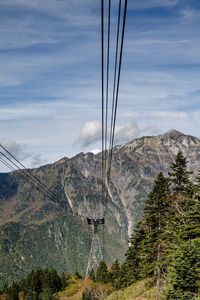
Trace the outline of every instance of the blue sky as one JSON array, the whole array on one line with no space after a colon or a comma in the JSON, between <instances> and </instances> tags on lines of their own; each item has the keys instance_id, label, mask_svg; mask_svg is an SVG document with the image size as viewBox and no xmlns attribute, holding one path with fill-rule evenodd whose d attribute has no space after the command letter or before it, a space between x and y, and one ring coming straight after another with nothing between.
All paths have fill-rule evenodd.
<instances>
[{"instance_id":1,"label":"blue sky","mask_svg":"<svg viewBox=\"0 0 200 300\"><path fill-rule=\"evenodd\" d=\"M100 14L99 7L100 1L95 0L41 0L0 0L0 141L28 166L37 166L44 163L53 162L65 156L70 157L81 151L85 152L100 148L101 93L100 46ZM120 87L116 134L116 143L122 143L143 135L159 134L174 128L188 134L199 136L200 116L200 2L192 0L129 0L122 72ZM113 0L112 9L112 43L115 37L117 0ZM6 170L0 165L0 171Z\"/></svg>"}]
</instances>

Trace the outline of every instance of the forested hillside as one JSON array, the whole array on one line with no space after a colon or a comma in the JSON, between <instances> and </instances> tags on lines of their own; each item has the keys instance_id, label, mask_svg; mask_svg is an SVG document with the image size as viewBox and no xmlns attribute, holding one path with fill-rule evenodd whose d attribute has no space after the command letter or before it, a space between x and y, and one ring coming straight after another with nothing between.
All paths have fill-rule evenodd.
<instances>
[{"instance_id":1,"label":"forested hillside","mask_svg":"<svg viewBox=\"0 0 200 300\"><path fill-rule=\"evenodd\" d=\"M24 277L33 269L39 269L45 267L54 267L60 272L72 273L77 272L84 273L91 244L91 233L87 223L87 218L97 212L101 215L106 203L106 218L104 236L100 231L100 238L105 256L105 261L109 266L116 259L122 261L127 250L129 237L136 225L141 219L148 194L152 190L153 183L160 171L166 176L170 170L170 166L175 159L178 151L182 151L183 155L188 158L188 169L194 172L193 177L197 174L200 163L200 139L186 134L173 130L161 135L138 138L125 144L113 147L112 169L110 183L106 188L107 199L101 196L102 191L101 164L102 153L95 154L89 153L81 153L69 159L64 158L53 164L30 170L48 189L54 195L53 199L40 190L35 184L22 175L20 170L13 172L0 174L0 268L1 272L0 281L0 289L6 281L12 282Z\"/></svg>"},{"instance_id":2,"label":"forested hillside","mask_svg":"<svg viewBox=\"0 0 200 300\"><path fill-rule=\"evenodd\" d=\"M171 170L166 178L161 172L155 181L153 188L148 197L144 211L143 217L134 231L130 242L130 246L126 254L126 260L122 265L118 277L115 282L116 288L122 288L140 280L146 279L150 279L152 286L156 286L158 298L159 299L165 295L164 299L171 300L178 299L193 300L200 296L200 173L194 181L190 179L192 172L187 171L187 163L186 159L180 151L171 167Z\"/></svg>"},{"instance_id":3,"label":"forested hillside","mask_svg":"<svg viewBox=\"0 0 200 300\"><path fill-rule=\"evenodd\" d=\"M89 283L80 279L76 276L76 280L67 282L64 275L60 278L54 271L53 275L57 278L57 286L53 280L45 291L41 288L41 282L36 280L36 287L33 289L37 291L37 282L40 287L40 293L54 292L51 298L33 298L37 299L73 299L68 295L73 295L74 299L92 300L105 299L114 299L183 300L195 300L200 299L200 183L200 174L194 178L192 172L188 171L187 166L188 162L181 152L179 152L174 163L170 166L170 170L167 177L159 173L147 200L142 219L138 224L133 233L130 242L130 246L125 256L125 261L121 265L117 260L109 268L102 260L97 271L92 271L90 275L90 279ZM27 284L23 284L29 279L29 288L31 284L30 278L41 278L41 271L28 276L26 281L22 281L18 286L17 293L28 293ZM9 288L5 287L3 292L8 294L17 288L15 284ZM64 289L68 285L66 292L56 294L56 291ZM46 277L42 274L42 278Z\"/></svg>"}]
</instances>

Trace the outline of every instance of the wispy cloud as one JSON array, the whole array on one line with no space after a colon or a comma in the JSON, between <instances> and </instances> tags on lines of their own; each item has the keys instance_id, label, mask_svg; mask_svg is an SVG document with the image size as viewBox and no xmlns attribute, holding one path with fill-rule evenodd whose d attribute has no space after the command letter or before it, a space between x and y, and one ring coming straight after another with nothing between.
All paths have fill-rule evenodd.
<instances>
[{"instance_id":1,"label":"wispy cloud","mask_svg":"<svg viewBox=\"0 0 200 300\"><path fill-rule=\"evenodd\" d=\"M98 141L100 141L101 137L101 123L97 121L89 121L91 122L86 122L83 127L80 134L79 139L77 142L81 144L84 147L86 147Z\"/></svg>"},{"instance_id":2,"label":"wispy cloud","mask_svg":"<svg viewBox=\"0 0 200 300\"><path fill-rule=\"evenodd\" d=\"M102 129L101 122L95 121L89 121L91 122L86 122L83 126L82 130L81 130L79 138L76 142L76 143L81 145L83 147L87 147L101 141L101 131ZM115 144L123 143L133 139L139 136L139 129L136 122L134 121L126 122L122 124L118 124L115 129L115 141L114 139ZM109 144L109 136L110 133L108 135L108 142ZM110 131L108 128L108 132L111 132ZM106 145L109 146L108 144Z\"/></svg>"},{"instance_id":3,"label":"wispy cloud","mask_svg":"<svg viewBox=\"0 0 200 300\"><path fill-rule=\"evenodd\" d=\"M150 1L146 0L137 1L130 2L129 7L132 9L144 9L160 7L172 7L178 4L180 0L164 0L166 1L160 0L154 0Z\"/></svg>"},{"instance_id":4,"label":"wispy cloud","mask_svg":"<svg viewBox=\"0 0 200 300\"><path fill-rule=\"evenodd\" d=\"M0 139L4 138L27 146L27 151L38 154L46 158L48 162L53 162L63 156L71 156L83 149L88 152L91 148L101 148L100 142L101 96L100 39L100 19L99 2L91 0L63 1L48 0L44 1L36 0L31 1L23 0L2 0L0 4L0 15L1 19L0 38ZM200 11L196 1L160 0L137 0L129 2L123 61L120 85L116 133L116 143L125 142L143 134L159 133L174 127L185 132L198 135L200 108L199 102L200 62L199 50L200 46ZM115 17L117 2L113 1L112 28L112 42L116 33L116 21ZM34 160L36 165L40 163L36 156ZM111 70L113 70L113 62L111 58ZM79 136L79 143L74 146Z\"/></svg>"},{"instance_id":5,"label":"wispy cloud","mask_svg":"<svg viewBox=\"0 0 200 300\"><path fill-rule=\"evenodd\" d=\"M0 144L6 149L9 151L5 151L2 147L0 147L0 151L4 154L0 154L0 158L1 157L6 161L15 169L17 168L16 166L11 163L8 159L12 160L20 169L22 167L14 160L12 156L10 156L8 152L10 152L15 158L21 162L28 162L28 164L32 167L40 165L45 163L45 159L40 156L42 155L34 153L28 149L27 145L21 143L17 143L17 142L13 140L3 139L4 140L0 140ZM0 169L5 169L6 171L10 171L10 169L9 169L2 164L2 161ZM6 157L3 156L5 155Z\"/></svg>"}]
</instances>

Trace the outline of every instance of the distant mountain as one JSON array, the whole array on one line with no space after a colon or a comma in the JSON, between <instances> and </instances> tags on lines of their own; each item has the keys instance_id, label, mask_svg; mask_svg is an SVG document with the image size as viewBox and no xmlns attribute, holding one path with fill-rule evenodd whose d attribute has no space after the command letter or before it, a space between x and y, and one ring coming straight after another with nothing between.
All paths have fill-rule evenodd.
<instances>
[{"instance_id":1,"label":"distant mountain","mask_svg":"<svg viewBox=\"0 0 200 300\"><path fill-rule=\"evenodd\" d=\"M20 171L13 172L8 174L0 174L0 284L7 280L22 276L31 269L44 266L53 266L61 270L72 272L84 270L91 241L91 233L86 221L86 217L103 216L106 209L105 222L106 230L100 232L106 260L111 262L116 258L122 259L127 246L128 235L141 217L146 197L151 188L153 182L159 172L167 173L171 164L180 149L189 161L189 167L195 174L200 166L200 139L184 134L175 130L171 130L162 135L138 138L126 144L116 146L113 151L113 159L110 185L105 187L108 193L108 200L102 199L101 174L101 152L95 155L91 153L81 153L70 159L64 158L53 164L40 167L31 171L55 194L57 199L50 199L42 193L35 185L28 182L20 175Z\"/></svg>"}]
</instances>

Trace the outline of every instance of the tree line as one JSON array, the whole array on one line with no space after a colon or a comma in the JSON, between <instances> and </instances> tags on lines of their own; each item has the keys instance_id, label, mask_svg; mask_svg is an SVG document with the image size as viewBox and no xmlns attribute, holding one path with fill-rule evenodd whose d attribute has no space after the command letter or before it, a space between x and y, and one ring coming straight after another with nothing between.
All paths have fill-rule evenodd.
<instances>
[{"instance_id":1,"label":"tree line","mask_svg":"<svg viewBox=\"0 0 200 300\"><path fill-rule=\"evenodd\" d=\"M56 270L52 269L44 268L46 269L42 269L35 271L31 271L27 276L27 277L18 282L14 282L14 283L9 285L5 285L0 293L6 295L6 300L16 300L20 299L27 300L51 300L55 299L54 296L55 293L65 288L66 286L66 277L63 273L62 277L58 274Z\"/></svg>"},{"instance_id":2,"label":"tree line","mask_svg":"<svg viewBox=\"0 0 200 300\"><path fill-rule=\"evenodd\" d=\"M157 299L176 300L198 300L200 295L200 170L196 178L191 179L193 173L188 170L188 163L182 152L178 152L175 161L170 167L170 171L167 176L159 173L148 196L144 210L143 217L134 230L130 241L130 245L125 255L125 261L121 264L116 260L109 269L104 261L101 262L97 270L90 273L90 278L95 282L110 285L106 293L114 289L116 290L127 287L140 280L148 279L149 284L155 287L158 295ZM67 286L66 275L59 276L55 270L44 269L44 270L33 271L23 280L10 286L5 286L2 292L8 296L8 300L13 300L18 299L19 293L23 291L24 295L22 299L49 300L54 299L54 294ZM103 294L100 290L94 292L91 288L83 292L82 300L93 300L102 299L101 296L97 296L98 293Z\"/></svg>"},{"instance_id":3,"label":"tree line","mask_svg":"<svg viewBox=\"0 0 200 300\"><path fill-rule=\"evenodd\" d=\"M196 178L191 180L192 172L188 171L188 163L182 152L178 152L175 162L170 167L170 171L167 177L159 173L146 202L142 219L137 225L131 237L131 244L126 254L125 262L120 266L120 270L114 281L114 285L116 289L126 287L135 282L142 279L149 278L152 284L157 287L158 298L164 295L166 300L196 300L200 293L200 171Z\"/></svg>"}]
</instances>

